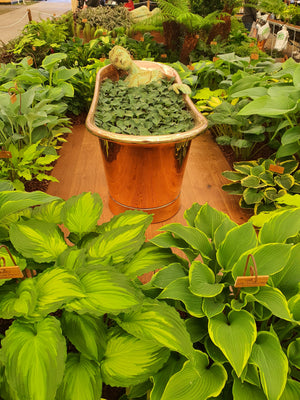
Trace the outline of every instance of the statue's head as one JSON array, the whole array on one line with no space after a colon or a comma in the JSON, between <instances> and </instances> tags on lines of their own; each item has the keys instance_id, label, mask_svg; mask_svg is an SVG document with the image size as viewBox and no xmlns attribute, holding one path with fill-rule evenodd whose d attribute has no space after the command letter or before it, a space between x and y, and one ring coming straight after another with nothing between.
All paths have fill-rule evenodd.
<instances>
[{"instance_id":1,"label":"statue's head","mask_svg":"<svg viewBox=\"0 0 300 400\"><path fill-rule=\"evenodd\" d=\"M115 45L109 53L109 59L112 64L118 69L125 70L125 71L129 69L132 62L131 56L127 50L121 46Z\"/></svg>"}]
</instances>

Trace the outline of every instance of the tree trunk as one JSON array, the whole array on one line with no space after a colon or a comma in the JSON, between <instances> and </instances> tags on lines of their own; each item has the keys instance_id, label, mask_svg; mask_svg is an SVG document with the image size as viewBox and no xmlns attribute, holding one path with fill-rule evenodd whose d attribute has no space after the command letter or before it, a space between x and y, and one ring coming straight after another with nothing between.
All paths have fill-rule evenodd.
<instances>
[{"instance_id":1,"label":"tree trunk","mask_svg":"<svg viewBox=\"0 0 300 400\"><path fill-rule=\"evenodd\" d=\"M181 25L174 21L167 21L163 22L163 27L165 42L167 48L173 51L179 51L180 41L179 39L181 35Z\"/></svg>"},{"instance_id":2,"label":"tree trunk","mask_svg":"<svg viewBox=\"0 0 300 400\"><path fill-rule=\"evenodd\" d=\"M183 44L180 52L180 56L179 58L180 62L186 65L189 64L189 60L190 62L189 56L192 50L194 50L197 44L199 39L199 35L195 33L192 33L186 32Z\"/></svg>"},{"instance_id":3,"label":"tree trunk","mask_svg":"<svg viewBox=\"0 0 300 400\"><path fill-rule=\"evenodd\" d=\"M220 17L220 20L225 21L223 22L217 23L217 24L213 26L208 36L207 43L208 44L209 44L218 36L220 36L221 40L223 41L227 40L231 30L231 16L233 9L233 7L228 8L225 6ZM230 15L225 15L228 14Z\"/></svg>"}]
</instances>

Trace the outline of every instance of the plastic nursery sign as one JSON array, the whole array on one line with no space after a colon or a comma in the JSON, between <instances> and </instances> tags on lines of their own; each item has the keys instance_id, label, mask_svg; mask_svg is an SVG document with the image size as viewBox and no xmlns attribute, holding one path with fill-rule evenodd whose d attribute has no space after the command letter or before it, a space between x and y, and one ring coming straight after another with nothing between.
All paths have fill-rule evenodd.
<instances>
[{"instance_id":1,"label":"plastic nursery sign","mask_svg":"<svg viewBox=\"0 0 300 400\"><path fill-rule=\"evenodd\" d=\"M250 287L265 286L268 280L269 276L267 275L262 275L258 276L257 271L257 267L255 261L255 260L252 254L249 254L247 258L246 265L244 271L243 276L237 276L234 287L239 287L237 288L246 287ZM246 276L248 265L250 258L252 259L254 267L250 265L250 276Z\"/></svg>"},{"instance_id":2,"label":"plastic nursery sign","mask_svg":"<svg viewBox=\"0 0 300 400\"><path fill-rule=\"evenodd\" d=\"M2 279L23 278L24 277L22 272L19 267L20 266L15 265L11 266L6 266L6 262L4 257L0 257L0 279ZM1 245L0 248L5 248L11 259L14 264L16 264L9 250L6 245Z\"/></svg>"},{"instance_id":3,"label":"plastic nursery sign","mask_svg":"<svg viewBox=\"0 0 300 400\"><path fill-rule=\"evenodd\" d=\"M11 152L7 151L0 150L0 159L3 158L12 158L12 156Z\"/></svg>"},{"instance_id":4,"label":"plastic nursery sign","mask_svg":"<svg viewBox=\"0 0 300 400\"><path fill-rule=\"evenodd\" d=\"M269 166L269 170L272 172L273 172L281 174L284 172L284 167L278 165L272 164Z\"/></svg>"}]
</instances>

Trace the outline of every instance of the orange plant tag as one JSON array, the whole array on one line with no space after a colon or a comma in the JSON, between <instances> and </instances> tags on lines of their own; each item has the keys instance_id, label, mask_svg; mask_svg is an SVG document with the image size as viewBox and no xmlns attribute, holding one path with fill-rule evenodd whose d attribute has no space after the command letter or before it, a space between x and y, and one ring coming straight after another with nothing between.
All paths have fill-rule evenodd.
<instances>
[{"instance_id":1,"label":"orange plant tag","mask_svg":"<svg viewBox=\"0 0 300 400\"><path fill-rule=\"evenodd\" d=\"M269 166L269 170L273 172L281 174L284 173L284 167L272 164Z\"/></svg>"},{"instance_id":2,"label":"orange plant tag","mask_svg":"<svg viewBox=\"0 0 300 400\"><path fill-rule=\"evenodd\" d=\"M24 277L22 272L19 267L20 266L10 266L6 267L6 266L0 268L0 279L7 279L18 278L22 278Z\"/></svg>"},{"instance_id":3,"label":"orange plant tag","mask_svg":"<svg viewBox=\"0 0 300 400\"><path fill-rule=\"evenodd\" d=\"M17 97L15 93L13 93L12 95L11 93L10 100L13 105L17 100Z\"/></svg>"},{"instance_id":4,"label":"orange plant tag","mask_svg":"<svg viewBox=\"0 0 300 400\"><path fill-rule=\"evenodd\" d=\"M258 276L257 271L257 267L255 261L255 260L252 254L249 254L247 258L247 259L244 271L243 276L237 276L234 286L239 288L244 287L250 287L265 286L268 280L269 276L267 275L262 275ZM250 275L252 276L245 276L247 271L248 265L250 258L252 259L253 265L254 266L250 266Z\"/></svg>"},{"instance_id":5,"label":"orange plant tag","mask_svg":"<svg viewBox=\"0 0 300 400\"><path fill-rule=\"evenodd\" d=\"M254 60L258 60L259 58L259 54L255 53L252 53L250 56L251 59Z\"/></svg>"},{"instance_id":6,"label":"orange plant tag","mask_svg":"<svg viewBox=\"0 0 300 400\"><path fill-rule=\"evenodd\" d=\"M83 23L87 23L88 20L85 18L83 18L82 21Z\"/></svg>"},{"instance_id":7,"label":"orange plant tag","mask_svg":"<svg viewBox=\"0 0 300 400\"><path fill-rule=\"evenodd\" d=\"M0 159L3 158L12 158L12 156L11 152L7 151L0 151Z\"/></svg>"}]
</instances>

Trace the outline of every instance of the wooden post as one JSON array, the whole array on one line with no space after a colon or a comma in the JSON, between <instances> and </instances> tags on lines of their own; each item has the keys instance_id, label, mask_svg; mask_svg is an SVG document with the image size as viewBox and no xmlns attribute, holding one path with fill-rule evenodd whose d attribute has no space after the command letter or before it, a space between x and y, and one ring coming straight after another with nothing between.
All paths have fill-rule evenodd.
<instances>
[{"instance_id":1,"label":"wooden post","mask_svg":"<svg viewBox=\"0 0 300 400\"><path fill-rule=\"evenodd\" d=\"M147 0L147 5L149 12L150 10L150 0Z\"/></svg>"},{"instance_id":2,"label":"wooden post","mask_svg":"<svg viewBox=\"0 0 300 400\"><path fill-rule=\"evenodd\" d=\"M27 9L28 19L30 24L32 21L32 17L31 10L29 9Z\"/></svg>"}]
</instances>

